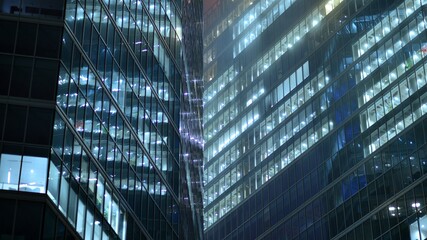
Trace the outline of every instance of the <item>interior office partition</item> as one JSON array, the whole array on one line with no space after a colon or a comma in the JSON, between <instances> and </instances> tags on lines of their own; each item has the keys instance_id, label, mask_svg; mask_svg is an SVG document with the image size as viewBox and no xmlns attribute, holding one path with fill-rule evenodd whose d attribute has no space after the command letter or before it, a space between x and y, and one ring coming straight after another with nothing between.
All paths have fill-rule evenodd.
<instances>
[{"instance_id":1,"label":"interior office partition","mask_svg":"<svg viewBox=\"0 0 427 240\"><path fill-rule=\"evenodd\" d=\"M427 127L426 108L427 2L423 0L243 0L239 1L216 1L206 13L204 44L204 170L204 226L206 239L423 239L427 237L426 222L427 161L426 156Z\"/></svg>"},{"instance_id":2,"label":"interior office partition","mask_svg":"<svg viewBox=\"0 0 427 240\"><path fill-rule=\"evenodd\" d=\"M193 168L182 170L180 159L184 148L180 130L182 105L190 100L182 97L182 89L188 79L184 73L183 28L183 9L195 7L180 1L117 1L113 0L61 1L5 1L0 1L0 23L2 34L0 50L0 206L3 213L0 236L7 238L50 239L178 239L187 229L180 224L188 213L181 214L184 196L181 185L191 180ZM193 185L195 194L200 189ZM24 217L28 209L29 218Z\"/></svg>"}]
</instances>

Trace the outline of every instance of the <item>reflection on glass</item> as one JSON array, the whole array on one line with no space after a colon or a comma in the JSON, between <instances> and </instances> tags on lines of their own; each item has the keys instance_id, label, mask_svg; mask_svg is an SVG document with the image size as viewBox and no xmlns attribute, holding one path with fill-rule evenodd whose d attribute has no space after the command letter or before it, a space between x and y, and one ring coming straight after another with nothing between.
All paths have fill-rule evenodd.
<instances>
[{"instance_id":1,"label":"reflection on glass","mask_svg":"<svg viewBox=\"0 0 427 240\"><path fill-rule=\"evenodd\" d=\"M47 158L37 157L23 156L21 176L19 187L19 191L27 191L32 192L45 193L47 174Z\"/></svg>"},{"instance_id":2,"label":"reflection on glass","mask_svg":"<svg viewBox=\"0 0 427 240\"><path fill-rule=\"evenodd\" d=\"M0 163L0 189L11 190L16 190L23 191L41 193L46 193L47 169L47 158L40 157L26 156L7 154L1 154Z\"/></svg>"},{"instance_id":3,"label":"reflection on glass","mask_svg":"<svg viewBox=\"0 0 427 240\"><path fill-rule=\"evenodd\" d=\"M21 156L17 155L5 154L1 154L0 165L0 184L1 189L8 190L18 190L19 179L19 175L21 162Z\"/></svg>"}]
</instances>

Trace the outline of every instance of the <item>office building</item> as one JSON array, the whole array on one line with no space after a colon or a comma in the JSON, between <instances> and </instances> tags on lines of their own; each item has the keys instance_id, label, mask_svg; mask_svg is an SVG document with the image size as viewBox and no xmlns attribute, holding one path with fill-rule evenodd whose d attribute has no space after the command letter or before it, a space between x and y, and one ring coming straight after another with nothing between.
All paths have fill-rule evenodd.
<instances>
[{"instance_id":1,"label":"office building","mask_svg":"<svg viewBox=\"0 0 427 240\"><path fill-rule=\"evenodd\" d=\"M426 157L427 125L427 71L427 0L236 0L232 1L212 1L205 14L204 61L204 139L204 226L206 239L425 239L427 235L426 197L427 191L427 161Z\"/></svg>"},{"instance_id":2,"label":"office building","mask_svg":"<svg viewBox=\"0 0 427 240\"><path fill-rule=\"evenodd\" d=\"M191 40L182 34L190 31L183 25L201 21L201 4L182 1L157 0L135 1L62 0L22 1L0 0L0 112L0 239L173 239L198 238L201 214L196 211L201 205L192 208L194 201L200 201L200 175L193 157L200 159L202 145L182 138L180 128L197 137L202 131L196 127L188 128L190 119L181 116L186 114L199 115L198 106L184 112L182 106L193 105L193 96L183 98L183 89L193 79L201 79L201 67L189 65L184 59L198 59L202 50L185 51L186 46L201 38L201 29L195 29ZM185 73L189 67L194 68L191 80ZM201 91L191 85L191 91Z\"/></svg>"}]
</instances>

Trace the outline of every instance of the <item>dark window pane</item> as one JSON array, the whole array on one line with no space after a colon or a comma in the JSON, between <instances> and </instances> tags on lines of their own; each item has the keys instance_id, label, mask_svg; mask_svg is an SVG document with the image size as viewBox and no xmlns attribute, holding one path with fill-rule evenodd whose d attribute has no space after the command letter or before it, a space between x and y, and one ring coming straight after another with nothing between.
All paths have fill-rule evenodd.
<instances>
[{"instance_id":1,"label":"dark window pane","mask_svg":"<svg viewBox=\"0 0 427 240\"><path fill-rule=\"evenodd\" d=\"M60 240L60 239L64 239L65 230L65 226L64 225L59 219L58 217L56 228L56 234L55 239Z\"/></svg>"},{"instance_id":2,"label":"dark window pane","mask_svg":"<svg viewBox=\"0 0 427 240\"><path fill-rule=\"evenodd\" d=\"M17 23L16 22L8 21L0 21L0 28L4 34L0 37L0 52L5 52L12 53L13 51L15 39L16 31L16 27Z\"/></svg>"},{"instance_id":3,"label":"dark window pane","mask_svg":"<svg viewBox=\"0 0 427 240\"><path fill-rule=\"evenodd\" d=\"M52 26L40 25L39 28L36 55L39 56L57 58L58 56L59 48L61 40L61 28Z\"/></svg>"},{"instance_id":4,"label":"dark window pane","mask_svg":"<svg viewBox=\"0 0 427 240\"><path fill-rule=\"evenodd\" d=\"M53 61L40 59L36 59L33 75L32 87L31 92L31 97L40 99L49 100L54 100L54 96L56 88L57 83L58 69L58 61Z\"/></svg>"},{"instance_id":5,"label":"dark window pane","mask_svg":"<svg viewBox=\"0 0 427 240\"><path fill-rule=\"evenodd\" d=\"M12 58L11 56L1 55L0 56L0 95L7 95L8 93L10 80L11 68ZM0 46L1 48L1 44L0 42ZM0 28L1 30L1 25ZM1 40L1 36L0 38Z\"/></svg>"},{"instance_id":6,"label":"dark window pane","mask_svg":"<svg viewBox=\"0 0 427 240\"><path fill-rule=\"evenodd\" d=\"M16 219L14 235L15 239L39 239L41 230L41 221L43 205L39 203L29 202L21 201L23 202L18 202L18 205Z\"/></svg>"},{"instance_id":7,"label":"dark window pane","mask_svg":"<svg viewBox=\"0 0 427 240\"><path fill-rule=\"evenodd\" d=\"M50 150L50 146L46 147L35 147L25 146L23 153L23 155L28 156L40 157L44 158L48 158L49 156Z\"/></svg>"},{"instance_id":8,"label":"dark window pane","mask_svg":"<svg viewBox=\"0 0 427 240\"><path fill-rule=\"evenodd\" d=\"M26 107L19 106L9 105L6 118L6 123L4 137L5 140L22 142L23 141L26 119Z\"/></svg>"},{"instance_id":9,"label":"dark window pane","mask_svg":"<svg viewBox=\"0 0 427 240\"><path fill-rule=\"evenodd\" d=\"M37 29L37 25L36 24L26 23L20 22L18 32L18 36L16 46L16 53L29 55L33 55L34 53L36 34Z\"/></svg>"},{"instance_id":10,"label":"dark window pane","mask_svg":"<svg viewBox=\"0 0 427 240\"><path fill-rule=\"evenodd\" d=\"M15 60L14 64L11 84L10 95L13 96L24 97L28 97L31 77L32 66L33 62L31 58L17 57L15 57Z\"/></svg>"},{"instance_id":11,"label":"dark window pane","mask_svg":"<svg viewBox=\"0 0 427 240\"><path fill-rule=\"evenodd\" d=\"M51 134L53 114L53 110L48 109L36 108L30 108L28 118L26 142L30 143L41 144L49 144L51 138Z\"/></svg>"},{"instance_id":12,"label":"dark window pane","mask_svg":"<svg viewBox=\"0 0 427 240\"><path fill-rule=\"evenodd\" d=\"M13 224L15 205L15 201L12 200L0 199L0 210L2 217L0 217L0 237L6 239L12 239L12 234Z\"/></svg>"},{"instance_id":13,"label":"dark window pane","mask_svg":"<svg viewBox=\"0 0 427 240\"><path fill-rule=\"evenodd\" d=\"M60 19L63 14L63 1L41 1L25 0L21 0L21 2L22 2L20 11L22 15L28 15L34 18Z\"/></svg>"},{"instance_id":14,"label":"dark window pane","mask_svg":"<svg viewBox=\"0 0 427 240\"><path fill-rule=\"evenodd\" d=\"M4 104L0 104L0 140L2 139L3 131L3 127L5 119L5 106Z\"/></svg>"},{"instance_id":15,"label":"dark window pane","mask_svg":"<svg viewBox=\"0 0 427 240\"><path fill-rule=\"evenodd\" d=\"M52 210L47 207L46 206L43 225L43 235L42 239L48 240L49 239L54 239L55 231L55 226L56 218Z\"/></svg>"},{"instance_id":16,"label":"dark window pane","mask_svg":"<svg viewBox=\"0 0 427 240\"><path fill-rule=\"evenodd\" d=\"M18 155L22 155L22 147L14 144L4 144L3 146L2 153L5 153Z\"/></svg>"}]
</instances>

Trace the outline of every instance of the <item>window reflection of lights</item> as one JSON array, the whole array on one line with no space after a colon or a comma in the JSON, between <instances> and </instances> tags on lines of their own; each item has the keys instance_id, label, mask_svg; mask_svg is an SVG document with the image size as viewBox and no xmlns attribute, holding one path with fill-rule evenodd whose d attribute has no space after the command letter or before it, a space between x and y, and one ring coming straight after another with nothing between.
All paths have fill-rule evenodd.
<instances>
[{"instance_id":1,"label":"window reflection of lights","mask_svg":"<svg viewBox=\"0 0 427 240\"><path fill-rule=\"evenodd\" d=\"M310 135L311 139L317 139L317 137L314 133L313 135ZM324 128L324 133L325 135L328 131L328 129ZM301 154L301 151L299 151L295 153L297 155ZM303 149L305 148L306 144L307 143L301 143L304 144ZM270 152L274 151L274 149L273 150L272 148ZM214 151L215 152L216 152L215 148ZM294 159L294 157L291 158Z\"/></svg>"},{"instance_id":2,"label":"window reflection of lights","mask_svg":"<svg viewBox=\"0 0 427 240\"><path fill-rule=\"evenodd\" d=\"M313 28L315 26L319 23L317 20L313 20L312 23Z\"/></svg>"},{"instance_id":3,"label":"window reflection of lights","mask_svg":"<svg viewBox=\"0 0 427 240\"><path fill-rule=\"evenodd\" d=\"M415 202L410 205L414 208L418 208L422 205L418 202Z\"/></svg>"},{"instance_id":4,"label":"window reflection of lights","mask_svg":"<svg viewBox=\"0 0 427 240\"><path fill-rule=\"evenodd\" d=\"M384 35L390 32L390 28L388 27L384 27L383 32Z\"/></svg>"}]
</instances>

